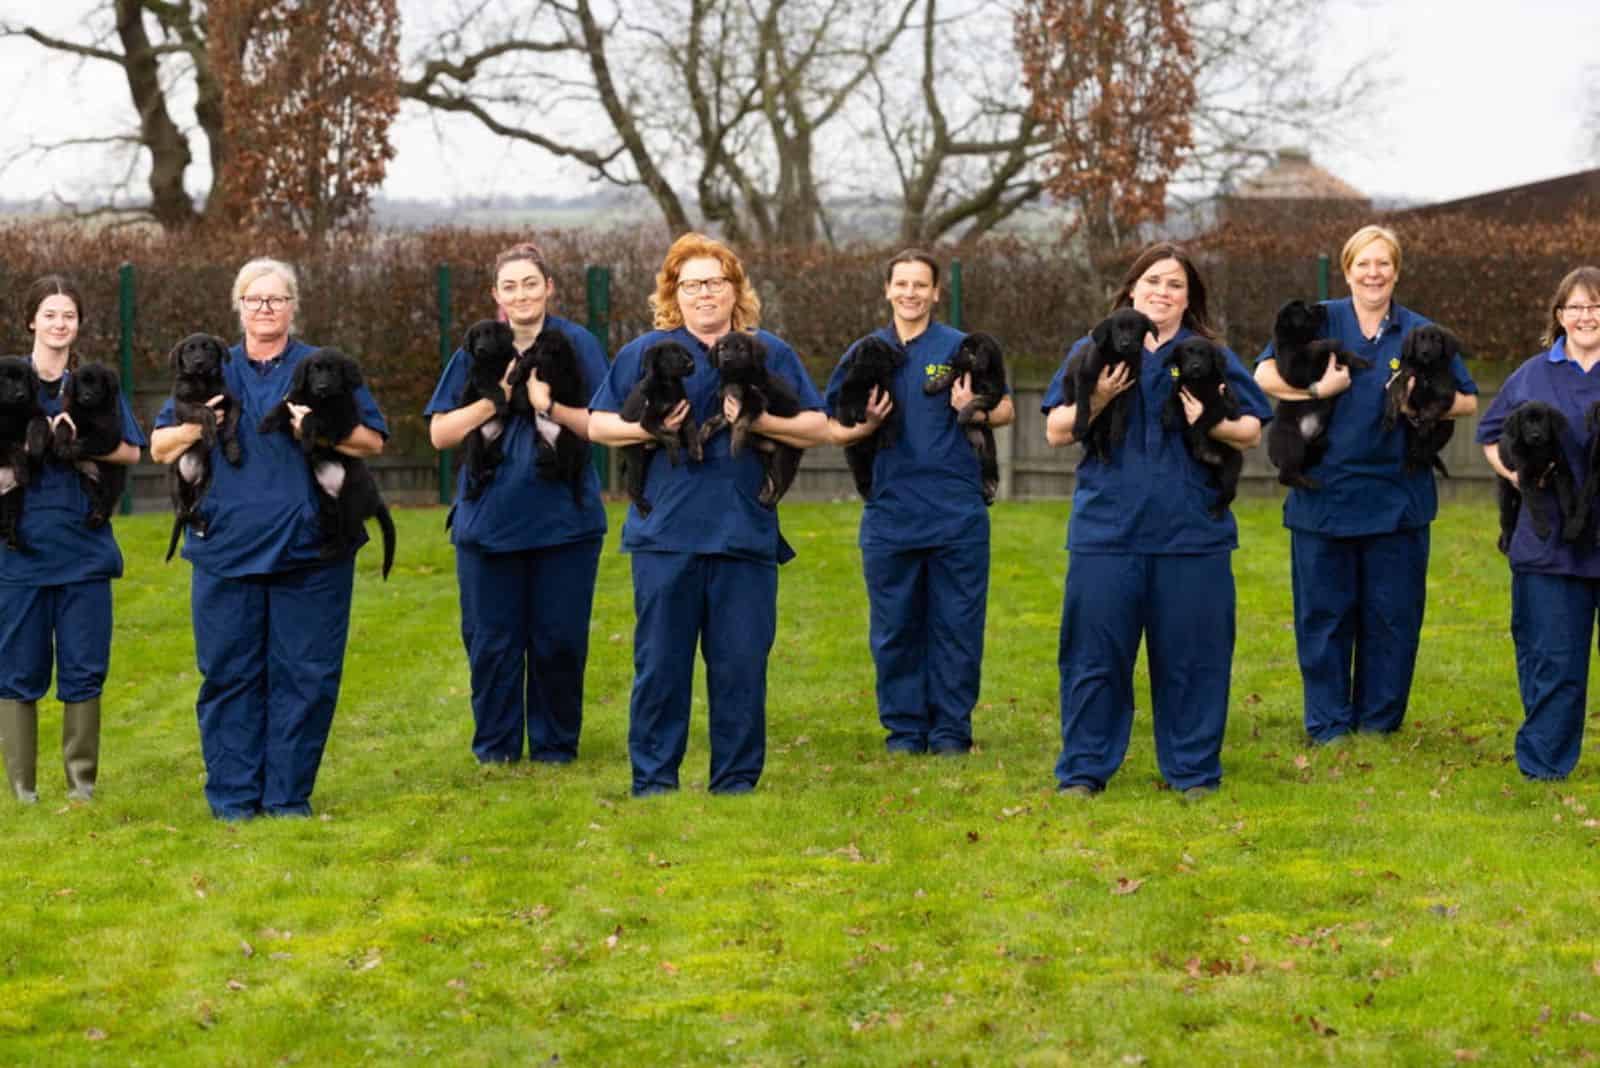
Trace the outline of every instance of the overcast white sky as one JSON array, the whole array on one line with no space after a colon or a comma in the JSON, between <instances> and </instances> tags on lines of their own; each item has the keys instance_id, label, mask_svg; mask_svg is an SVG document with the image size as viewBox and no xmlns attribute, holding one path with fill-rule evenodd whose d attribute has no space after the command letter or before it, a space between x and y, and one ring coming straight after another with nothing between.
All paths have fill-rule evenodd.
<instances>
[{"instance_id":1,"label":"overcast white sky","mask_svg":"<svg viewBox=\"0 0 1600 1068\"><path fill-rule=\"evenodd\" d=\"M1595 165L1584 135L1583 111L1595 95L1583 80L1600 28L1600 6L1568 0L1426 2L1422 0L1330 0L1324 55L1335 65L1339 57L1388 50L1384 73L1394 88L1363 103L1371 122L1347 145L1310 144L1315 160L1368 194L1426 201L1447 199L1558 175ZM535 150L505 145L476 132L466 119L437 121L407 108L395 134L399 154L383 192L392 197L457 199L497 192L583 193L588 185ZM130 120L126 86L111 64L75 61L20 40L0 40L0 93L7 109L0 131L0 162L31 140L109 133ZM0 198L22 198L57 192L75 196L108 185L117 175L98 151L10 166L0 173ZM0 0L0 18L30 18L73 36L90 0ZM441 153L435 130L442 130L452 148Z\"/></svg>"}]
</instances>

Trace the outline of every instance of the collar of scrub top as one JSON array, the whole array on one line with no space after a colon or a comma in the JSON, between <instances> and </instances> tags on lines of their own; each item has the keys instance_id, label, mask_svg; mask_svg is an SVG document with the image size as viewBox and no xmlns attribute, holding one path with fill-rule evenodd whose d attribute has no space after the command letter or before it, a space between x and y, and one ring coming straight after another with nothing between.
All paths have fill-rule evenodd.
<instances>
[{"instance_id":1,"label":"collar of scrub top","mask_svg":"<svg viewBox=\"0 0 1600 1068\"><path fill-rule=\"evenodd\" d=\"M1576 361L1567 354L1565 345L1566 335L1564 334L1556 339L1546 356L1546 360L1551 364L1570 363L1576 365Z\"/></svg>"},{"instance_id":2,"label":"collar of scrub top","mask_svg":"<svg viewBox=\"0 0 1600 1068\"><path fill-rule=\"evenodd\" d=\"M1384 316L1380 321L1376 333L1366 340L1375 341L1396 325L1393 299L1389 306ZM1359 329L1359 316L1357 322Z\"/></svg>"},{"instance_id":3,"label":"collar of scrub top","mask_svg":"<svg viewBox=\"0 0 1600 1068\"><path fill-rule=\"evenodd\" d=\"M287 335L283 348L277 355L266 360L254 360L249 357L245 341L241 340L239 347L247 364L253 368L258 375L265 376L280 366L287 352L295 346L297 340L291 335Z\"/></svg>"}]
</instances>

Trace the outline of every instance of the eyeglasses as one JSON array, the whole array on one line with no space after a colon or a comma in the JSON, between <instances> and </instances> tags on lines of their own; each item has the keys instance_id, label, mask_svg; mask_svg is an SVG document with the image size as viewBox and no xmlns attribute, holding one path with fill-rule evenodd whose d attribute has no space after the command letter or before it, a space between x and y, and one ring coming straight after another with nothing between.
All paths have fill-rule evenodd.
<instances>
[{"instance_id":1,"label":"eyeglasses","mask_svg":"<svg viewBox=\"0 0 1600 1068\"><path fill-rule=\"evenodd\" d=\"M725 277L715 277L704 279L680 280L677 285L678 292L686 296L695 297L704 292L714 296L722 294L730 284L730 280Z\"/></svg>"},{"instance_id":2,"label":"eyeglasses","mask_svg":"<svg viewBox=\"0 0 1600 1068\"><path fill-rule=\"evenodd\" d=\"M1600 314L1600 304L1566 304L1561 307L1561 311L1573 316Z\"/></svg>"},{"instance_id":3,"label":"eyeglasses","mask_svg":"<svg viewBox=\"0 0 1600 1068\"><path fill-rule=\"evenodd\" d=\"M275 313L293 302L294 298L287 296L274 295L265 297L255 296L240 297L240 303L247 311L258 312L264 309L270 312Z\"/></svg>"}]
</instances>

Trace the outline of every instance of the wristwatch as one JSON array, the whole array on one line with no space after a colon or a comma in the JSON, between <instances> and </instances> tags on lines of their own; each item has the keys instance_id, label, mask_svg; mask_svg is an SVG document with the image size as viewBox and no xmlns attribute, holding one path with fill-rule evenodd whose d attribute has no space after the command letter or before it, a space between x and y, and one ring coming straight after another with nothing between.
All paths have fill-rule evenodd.
<instances>
[{"instance_id":1,"label":"wristwatch","mask_svg":"<svg viewBox=\"0 0 1600 1068\"><path fill-rule=\"evenodd\" d=\"M1306 388L1311 400L1319 399L1318 385L1315 381Z\"/></svg>"}]
</instances>

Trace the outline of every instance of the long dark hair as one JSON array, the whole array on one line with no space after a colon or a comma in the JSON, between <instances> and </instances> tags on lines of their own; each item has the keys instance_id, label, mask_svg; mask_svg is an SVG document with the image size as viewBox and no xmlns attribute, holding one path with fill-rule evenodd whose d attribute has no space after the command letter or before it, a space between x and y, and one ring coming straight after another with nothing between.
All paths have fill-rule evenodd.
<instances>
[{"instance_id":1,"label":"long dark hair","mask_svg":"<svg viewBox=\"0 0 1600 1068\"><path fill-rule=\"evenodd\" d=\"M1148 246L1135 260L1124 277L1111 304L1111 311L1132 305L1131 292L1137 282L1151 266L1162 260L1170 259L1178 261L1185 271L1188 290L1187 305L1182 318L1182 325L1198 335L1215 340L1220 335L1209 318L1206 289L1198 270L1189 254L1181 247L1168 241Z\"/></svg>"}]
</instances>

